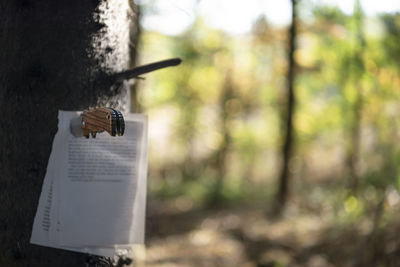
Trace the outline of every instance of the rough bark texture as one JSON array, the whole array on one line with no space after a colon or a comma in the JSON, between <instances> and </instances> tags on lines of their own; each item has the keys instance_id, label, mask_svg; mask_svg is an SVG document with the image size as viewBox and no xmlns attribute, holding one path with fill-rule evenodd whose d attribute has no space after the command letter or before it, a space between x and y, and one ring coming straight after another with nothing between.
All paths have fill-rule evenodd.
<instances>
[{"instance_id":1,"label":"rough bark texture","mask_svg":"<svg viewBox=\"0 0 400 267\"><path fill-rule=\"evenodd\" d=\"M108 34L104 24L94 18L101 0L11 0L0 2L0 120L0 266L85 266L85 255L71 252L32 245L29 242L33 222L52 144L53 138L57 130L57 114L59 109L68 110L79 110L111 101L111 106L117 106L120 102L120 93L124 86L111 86L106 74L113 69L107 62L107 55L112 54L115 49L111 46L104 46L108 38L101 39ZM98 49L93 49L93 39L97 41Z\"/></svg>"},{"instance_id":2,"label":"rough bark texture","mask_svg":"<svg viewBox=\"0 0 400 267\"><path fill-rule=\"evenodd\" d=\"M278 196L277 197L277 206L279 209L283 207L287 200L288 191L289 183L289 164L293 148L293 119L295 104L294 86L295 72L295 68L294 53L295 49L296 29L296 0L292 0L292 21L291 25L289 29L289 40L288 63L287 86L288 86L287 99L287 109L285 112L285 135L284 144L282 150L283 161L280 175Z\"/></svg>"}]
</instances>

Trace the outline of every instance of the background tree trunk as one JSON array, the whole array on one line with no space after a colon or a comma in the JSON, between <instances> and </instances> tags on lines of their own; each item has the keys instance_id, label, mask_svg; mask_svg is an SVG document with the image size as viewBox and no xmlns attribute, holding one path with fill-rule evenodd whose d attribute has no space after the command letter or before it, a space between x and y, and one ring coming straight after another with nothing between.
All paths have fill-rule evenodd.
<instances>
[{"instance_id":1,"label":"background tree trunk","mask_svg":"<svg viewBox=\"0 0 400 267\"><path fill-rule=\"evenodd\" d=\"M278 210L284 207L287 200L289 183L289 164L293 148L293 117L295 105L294 87L295 71L294 50L295 52L296 26L296 0L292 0L292 20L291 25L289 29L289 39L288 62L287 87L287 105L286 109L284 113L285 124L284 129L285 135L284 144L282 150L282 154L283 160L280 175L279 185L279 189L277 197L277 206Z\"/></svg>"},{"instance_id":2,"label":"background tree trunk","mask_svg":"<svg viewBox=\"0 0 400 267\"><path fill-rule=\"evenodd\" d=\"M141 7L134 4L133 0L129 0L130 6L133 12L131 13L132 15L130 18L130 38L129 42L130 54L130 68L134 68L138 65L138 61L137 49L139 45L141 33L140 21L141 19ZM141 108L138 101L138 80L136 80L134 84L132 84L130 89L131 95L131 112L140 112Z\"/></svg>"},{"instance_id":3,"label":"background tree trunk","mask_svg":"<svg viewBox=\"0 0 400 267\"><path fill-rule=\"evenodd\" d=\"M223 191L226 178L227 174L227 158L231 144L232 138L228 128L228 126L231 116L226 108L228 101L233 99L235 95L235 90L233 82L232 71L231 69L228 69L226 73L225 80L221 89L221 94L219 102L220 114L220 129L222 137L222 143L219 148L212 157L212 161L214 162L217 172L216 181L208 204L211 208L222 204L223 198Z\"/></svg>"},{"instance_id":4,"label":"background tree trunk","mask_svg":"<svg viewBox=\"0 0 400 267\"><path fill-rule=\"evenodd\" d=\"M80 110L106 102L115 107L121 104L120 93L126 89L123 84L112 86L106 79L108 72L114 69L109 63L110 58L125 53L108 44L105 36L109 33L101 19L102 14L98 7L105 1L57 0L15 0L0 2L0 126L0 266L84 266L86 255L29 244L30 236L53 139L57 129L57 110ZM119 60L117 69L126 67L129 56L124 60Z\"/></svg>"},{"instance_id":5,"label":"background tree trunk","mask_svg":"<svg viewBox=\"0 0 400 267\"><path fill-rule=\"evenodd\" d=\"M350 131L348 132L349 148L346 156L350 179L350 188L353 194L357 194L360 184L361 175L360 172L359 163L361 155L362 137L361 133L362 129L363 109L364 102L363 95L363 86L361 81L365 70L364 56L366 43L363 26L364 17L360 2L359 0L355 1L353 19L355 24L353 31L355 42L351 57L351 63L353 67L351 70L353 86L356 97L355 101L351 105L352 114Z\"/></svg>"}]
</instances>

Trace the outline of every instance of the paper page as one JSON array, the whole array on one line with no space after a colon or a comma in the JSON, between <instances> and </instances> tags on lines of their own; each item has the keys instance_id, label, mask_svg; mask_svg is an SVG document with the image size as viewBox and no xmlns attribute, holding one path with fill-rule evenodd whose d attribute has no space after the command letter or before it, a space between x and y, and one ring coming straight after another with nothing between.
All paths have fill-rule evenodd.
<instances>
[{"instance_id":1,"label":"paper page","mask_svg":"<svg viewBox=\"0 0 400 267\"><path fill-rule=\"evenodd\" d=\"M59 128L54 140L32 233L31 243L106 256L128 253L131 244L144 242L144 229L147 167L147 121L145 116L134 114L125 115L126 131L123 137L110 137L107 133L99 134L96 139L75 138L70 134L69 125L70 120L77 116L76 112L59 111Z\"/></svg>"},{"instance_id":2,"label":"paper page","mask_svg":"<svg viewBox=\"0 0 400 267\"><path fill-rule=\"evenodd\" d=\"M60 154L53 151L59 151L59 146L62 142L61 137L59 133L57 133L53 141L52 147L52 151L49 159L47 169L42 187L42 191L40 197L37 212L34 221L31 238L30 242L34 244L56 246L56 244L51 244L51 234L56 226L54 223L58 220L54 216L54 182L56 177L57 157ZM59 122L59 129L60 127L60 121ZM60 119L60 113L58 118Z\"/></svg>"}]
</instances>

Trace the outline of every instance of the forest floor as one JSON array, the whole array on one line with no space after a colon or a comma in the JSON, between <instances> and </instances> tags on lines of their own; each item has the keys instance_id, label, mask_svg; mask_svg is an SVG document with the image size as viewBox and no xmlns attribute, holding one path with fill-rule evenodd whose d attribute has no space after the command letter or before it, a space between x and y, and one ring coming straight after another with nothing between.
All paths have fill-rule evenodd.
<instances>
[{"instance_id":1,"label":"forest floor","mask_svg":"<svg viewBox=\"0 0 400 267\"><path fill-rule=\"evenodd\" d=\"M306 266L313 267L336 266L400 266L400 224L398 215L393 218L382 227L374 227L373 218L359 219L353 223L339 224L333 218L328 218L319 212L303 211L295 206L289 206L281 216L277 217L268 216L262 208L248 208L244 207L213 209L189 209L185 211L169 208L167 204L156 210L150 206L150 211L146 224L146 266L152 267L165 266L244 266L248 267L259 266Z\"/></svg>"}]
</instances>

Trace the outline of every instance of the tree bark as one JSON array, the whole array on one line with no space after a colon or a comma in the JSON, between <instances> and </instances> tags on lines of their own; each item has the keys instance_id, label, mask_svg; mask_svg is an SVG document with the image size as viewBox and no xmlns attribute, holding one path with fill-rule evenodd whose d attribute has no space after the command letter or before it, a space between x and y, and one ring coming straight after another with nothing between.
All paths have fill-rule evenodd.
<instances>
[{"instance_id":1,"label":"tree bark","mask_svg":"<svg viewBox=\"0 0 400 267\"><path fill-rule=\"evenodd\" d=\"M234 98L235 92L234 84L233 83L232 70L228 69L226 73L225 80L221 93L219 104L220 112L220 128L222 136L222 143L219 148L216 152L212 157L212 161L214 162L217 172L216 180L208 205L211 206L216 206L220 205L223 199L222 195L226 178L227 172L227 158L231 145L231 135L229 131L228 126L231 116L228 111L226 105L228 101Z\"/></svg>"},{"instance_id":2,"label":"tree bark","mask_svg":"<svg viewBox=\"0 0 400 267\"><path fill-rule=\"evenodd\" d=\"M131 21L130 30L130 38L129 42L130 50L130 68L136 67L138 62L138 56L137 52L139 44L141 33L140 23L141 17L141 7L133 3L133 0L129 0L130 5L133 12L130 21ZM131 96L130 95L131 101L131 112L140 112L141 108L139 104L138 97L138 79L131 86L130 90Z\"/></svg>"},{"instance_id":3,"label":"tree bark","mask_svg":"<svg viewBox=\"0 0 400 267\"><path fill-rule=\"evenodd\" d=\"M284 144L282 148L282 165L280 173L279 189L276 201L277 201L277 206L279 210L285 206L288 197L289 177L289 164L293 148L293 134L294 130L293 125L293 119L295 104L294 84L295 74L295 68L294 53L295 49L296 29L296 0L292 0L292 21L289 30L289 39L288 62L287 85L287 105L285 113L285 128L284 126L285 135Z\"/></svg>"},{"instance_id":4,"label":"tree bark","mask_svg":"<svg viewBox=\"0 0 400 267\"><path fill-rule=\"evenodd\" d=\"M29 242L30 236L53 139L57 129L57 110L80 110L103 103L117 108L120 102L120 93L126 89L122 84L115 86L105 81L111 67L105 63L108 55L113 53L114 47L108 45L100 55L93 47L104 43L105 25L96 19L100 0L83 1L79 0L12 0L0 2L0 122L1 126L0 137L0 266L85 266L86 255L82 254L32 245Z\"/></svg>"},{"instance_id":5,"label":"tree bark","mask_svg":"<svg viewBox=\"0 0 400 267\"><path fill-rule=\"evenodd\" d=\"M358 164L359 166L359 160L361 152L361 135L362 119L363 103L363 99L361 91L362 90L358 84L355 89L357 93L357 98L355 103L352 109L353 115L352 127L351 127L349 135L351 143L350 145L351 147L347 153L347 161L349 170L350 182L350 186L352 193L357 194L359 186L360 180L360 174Z\"/></svg>"},{"instance_id":6,"label":"tree bark","mask_svg":"<svg viewBox=\"0 0 400 267\"><path fill-rule=\"evenodd\" d=\"M348 139L350 140L349 148L347 154L347 158L350 180L350 186L352 193L357 194L361 176L359 168L359 164L361 152L362 138L361 132L362 130L363 109L364 101L362 92L363 90L361 80L365 71L364 60L364 56L366 44L363 27L363 17L364 17L360 2L359 0L355 2L353 18L355 23L354 35L355 37L355 45L352 57L352 64L354 65L352 73L354 81L354 90L356 94L356 99L351 108L352 116L351 126Z\"/></svg>"}]
</instances>

